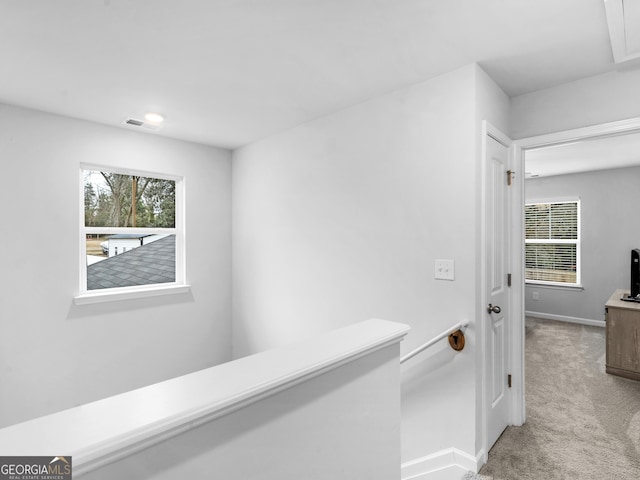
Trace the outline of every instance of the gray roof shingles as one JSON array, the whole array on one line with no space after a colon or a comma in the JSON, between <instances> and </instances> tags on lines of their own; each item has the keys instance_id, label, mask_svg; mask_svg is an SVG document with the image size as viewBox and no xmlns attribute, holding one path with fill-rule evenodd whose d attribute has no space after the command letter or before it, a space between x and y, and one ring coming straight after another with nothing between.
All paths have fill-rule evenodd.
<instances>
[{"instance_id":1,"label":"gray roof shingles","mask_svg":"<svg viewBox=\"0 0 640 480\"><path fill-rule=\"evenodd\" d=\"M87 267L87 289L90 290L152 284L175 282L175 234L163 238L93 264Z\"/></svg>"}]
</instances>

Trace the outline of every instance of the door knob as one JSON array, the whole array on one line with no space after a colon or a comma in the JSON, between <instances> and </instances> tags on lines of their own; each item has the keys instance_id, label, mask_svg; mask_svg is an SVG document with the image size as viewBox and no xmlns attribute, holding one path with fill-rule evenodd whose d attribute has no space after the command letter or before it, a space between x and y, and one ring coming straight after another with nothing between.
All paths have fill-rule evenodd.
<instances>
[{"instance_id":1,"label":"door knob","mask_svg":"<svg viewBox=\"0 0 640 480\"><path fill-rule=\"evenodd\" d=\"M501 312L501 307L497 306L493 306L492 304L489 304L487 308L488 313L495 313L497 314Z\"/></svg>"}]
</instances>

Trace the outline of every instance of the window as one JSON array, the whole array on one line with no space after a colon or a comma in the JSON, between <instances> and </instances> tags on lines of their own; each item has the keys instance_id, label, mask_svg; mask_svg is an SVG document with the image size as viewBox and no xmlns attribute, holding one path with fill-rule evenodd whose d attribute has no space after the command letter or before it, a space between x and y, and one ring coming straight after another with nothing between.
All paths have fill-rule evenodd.
<instances>
[{"instance_id":1,"label":"window","mask_svg":"<svg viewBox=\"0 0 640 480\"><path fill-rule=\"evenodd\" d=\"M183 239L181 210L182 180L178 177L130 171L116 171L101 167L82 166L81 171L82 192L81 251L80 296L76 298L76 303L82 303L84 298L127 293L126 297L134 297L141 292L165 291L169 288L184 285L183 262Z\"/></svg>"},{"instance_id":2,"label":"window","mask_svg":"<svg viewBox=\"0 0 640 480\"><path fill-rule=\"evenodd\" d=\"M533 203L525 205L525 278L527 282L557 285L572 285L576 286L580 284L580 202L576 201L541 203Z\"/></svg>"}]
</instances>

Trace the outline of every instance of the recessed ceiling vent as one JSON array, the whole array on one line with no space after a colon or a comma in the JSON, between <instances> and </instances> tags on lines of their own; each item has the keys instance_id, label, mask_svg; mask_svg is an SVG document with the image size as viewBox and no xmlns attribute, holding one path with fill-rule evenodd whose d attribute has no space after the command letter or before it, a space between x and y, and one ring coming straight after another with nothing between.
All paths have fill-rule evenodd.
<instances>
[{"instance_id":1,"label":"recessed ceiling vent","mask_svg":"<svg viewBox=\"0 0 640 480\"><path fill-rule=\"evenodd\" d=\"M149 122L146 122L142 120L132 118L128 118L122 122L123 124L130 127L137 128L152 130L158 130L160 127L160 125Z\"/></svg>"},{"instance_id":2,"label":"recessed ceiling vent","mask_svg":"<svg viewBox=\"0 0 640 480\"><path fill-rule=\"evenodd\" d=\"M640 58L640 3L636 0L604 0L611 43L614 60L617 64Z\"/></svg>"}]
</instances>

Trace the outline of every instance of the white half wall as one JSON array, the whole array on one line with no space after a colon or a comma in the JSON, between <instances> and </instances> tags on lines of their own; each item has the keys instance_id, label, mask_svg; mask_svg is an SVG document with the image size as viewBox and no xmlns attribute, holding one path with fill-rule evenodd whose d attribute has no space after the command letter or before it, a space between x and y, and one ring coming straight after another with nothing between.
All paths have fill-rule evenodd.
<instances>
[{"instance_id":1,"label":"white half wall","mask_svg":"<svg viewBox=\"0 0 640 480\"><path fill-rule=\"evenodd\" d=\"M73 478L149 480L195 478L258 480L350 480L357 479L380 480L398 479L400 475L400 380L399 343L408 331L408 326L378 319L370 319L303 342L253 355L1 429L0 450L4 455L41 455L63 451L73 458Z\"/></svg>"},{"instance_id":2,"label":"white half wall","mask_svg":"<svg viewBox=\"0 0 640 480\"><path fill-rule=\"evenodd\" d=\"M0 253L0 356L0 426L6 426L228 361L231 355L230 224L230 151L139 133L0 104L0 203L3 207L3 226ZM79 289L79 162L85 162L185 176L186 195L186 222L187 282L192 285L191 293L91 305L74 306L73 299Z\"/></svg>"},{"instance_id":3,"label":"white half wall","mask_svg":"<svg viewBox=\"0 0 640 480\"><path fill-rule=\"evenodd\" d=\"M479 131L477 100L478 83L487 84L477 66L471 65L445 75L359 104L233 152L233 261L234 357L241 357L374 316L409 324L413 330L402 346L404 354L462 319L475 322L478 300L478 260L477 256ZM403 370L403 462L451 447L476 455L476 350L473 326L467 332L468 348L457 354L444 343L409 362ZM434 259L454 259L455 281L434 280ZM487 103L498 91L487 88L482 97ZM506 118L506 96L502 116Z\"/></svg>"},{"instance_id":4,"label":"white half wall","mask_svg":"<svg viewBox=\"0 0 640 480\"><path fill-rule=\"evenodd\" d=\"M634 217L635 208L640 204L640 166L530 179L525 182L525 199L550 200L561 198L581 198L581 234L582 290L528 284L525 289L525 305L527 311L564 317L572 317L593 321L597 324L604 321L604 305L614 291L621 288L628 289L630 284L630 251L634 248L640 248L640 223ZM533 292L538 292L538 300L533 299Z\"/></svg>"},{"instance_id":5,"label":"white half wall","mask_svg":"<svg viewBox=\"0 0 640 480\"><path fill-rule=\"evenodd\" d=\"M202 478L256 480L349 480L360 479L381 480L398 479L400 474L399 384L398 349L397 343L255 403L153 446L81 477L87 480L169 480Z\"/></svg>"}]
</instances>

